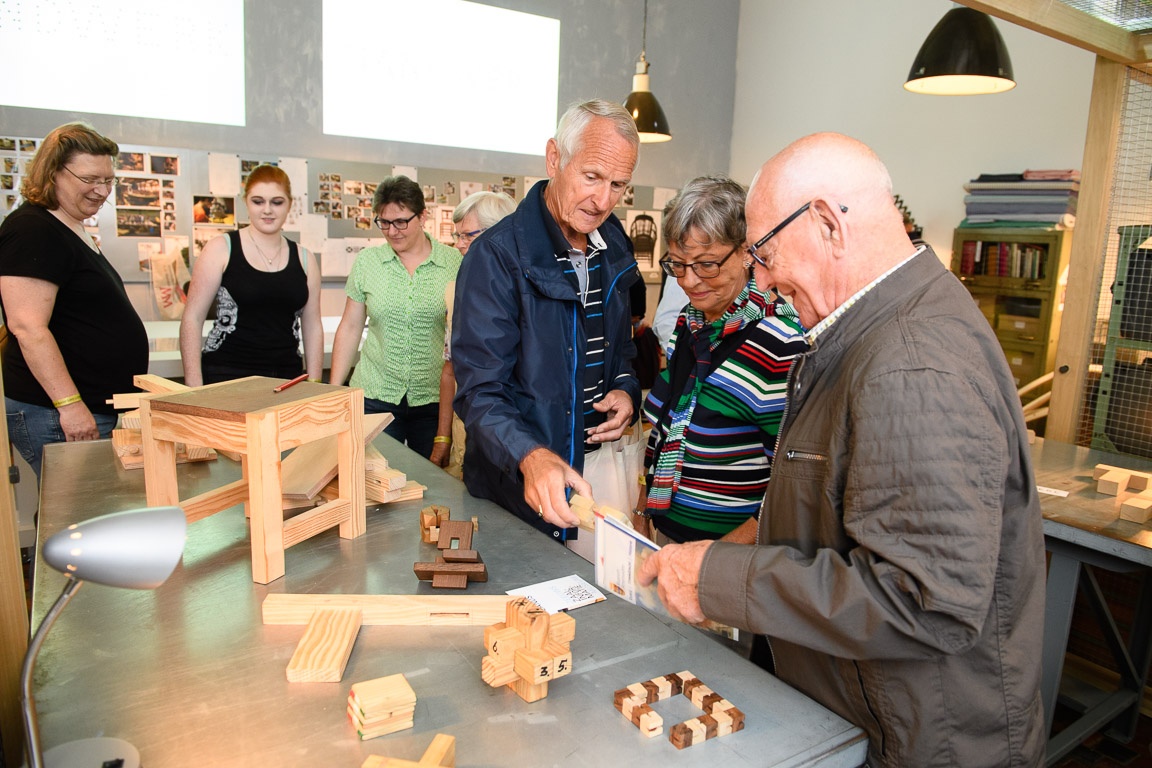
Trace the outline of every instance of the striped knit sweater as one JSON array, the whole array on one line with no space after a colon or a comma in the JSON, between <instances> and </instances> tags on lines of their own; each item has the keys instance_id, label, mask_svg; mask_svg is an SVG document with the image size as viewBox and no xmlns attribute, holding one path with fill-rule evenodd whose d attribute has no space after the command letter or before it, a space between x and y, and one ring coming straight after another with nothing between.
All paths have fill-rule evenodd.
<instances>
[{"instance_id":1,"label":"striped knit sweater","mask_svg":"<svg viewBox=\"0 0 1152 768\"><path fill-rule=\"evenodd\" d=\"M653 517L657 529L674 540L717 539L758 513L766 489L777 436L784 409L787 375L793 358L807 350L798 321L789 305L775 304L777 313L766 316L736 350L704 381L685 438L684 460L680 485L673 497L667 514ZM669 391L669 369L663 370L642 407L650 425L659 417ZM667 432L671 418L669 413L660 426L650 432L645 465L651 467L656 444ZM679 333L687 332L682 317L668 346L674 350Z\"/></svg>"}]
</instances>

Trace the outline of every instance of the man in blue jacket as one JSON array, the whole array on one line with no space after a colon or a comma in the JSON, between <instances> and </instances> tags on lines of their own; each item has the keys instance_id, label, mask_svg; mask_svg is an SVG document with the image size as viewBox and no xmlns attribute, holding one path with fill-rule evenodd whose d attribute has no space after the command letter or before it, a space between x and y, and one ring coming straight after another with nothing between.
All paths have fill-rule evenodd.
<instances>
[{"instance_id":1,"label":"man in blue jacket","mask_svg":"<svg viewBox=\"0 0 1152 768\"><path fill-rule=\"evenodd\" d=\"M491 499L561 541L573 538L578 520L567 504L567 489L591 496L591 489L581 476L585 455L620 437L637 411L640 390L630 362L634 356L628 288L640 278L628 237L612 212L630 181L638 155L638 135L630 114L618 104L597 100L576 104L563 115L545 150L548 179L534 186L514 213L489 229L473 243L459 273L451 345L458 387L454 405L469 434L462 475L471 494Z\"/></svg>"}]
</instances>

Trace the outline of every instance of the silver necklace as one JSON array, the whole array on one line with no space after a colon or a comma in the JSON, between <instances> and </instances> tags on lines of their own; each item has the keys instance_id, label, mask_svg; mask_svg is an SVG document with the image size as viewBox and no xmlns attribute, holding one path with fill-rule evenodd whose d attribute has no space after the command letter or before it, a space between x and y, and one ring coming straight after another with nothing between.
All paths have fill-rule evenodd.
<instances>
[{"instance_id":1,"label":"silver necklace","mask_svg":"<svg viewBox=\"0 0 1152 768\"><path fill-rule=\"evenodd\" d=\"M274 260L278 259L282 246L282 240L278 242L278 246L272 258L269 258L263 251L256 240L254 235L250 234L250 240L256 248L259 255L263 258L267 265L268 271L272 271Z\"/></svg>"}]
</instances>

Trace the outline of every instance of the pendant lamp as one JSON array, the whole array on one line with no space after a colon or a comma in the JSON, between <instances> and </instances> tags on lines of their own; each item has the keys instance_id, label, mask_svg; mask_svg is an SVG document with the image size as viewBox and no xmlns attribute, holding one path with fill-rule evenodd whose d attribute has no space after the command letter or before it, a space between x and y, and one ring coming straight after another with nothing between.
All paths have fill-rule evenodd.
<instances>
[{"instance_id":1,"label":"pendant lamp","mask_svg":"<svg viewBox=\"0 0 1152 768\"><path fill-rule=\"evenodd\" d=\"M913 63L904 87L909 92L940 95L973 95L1005 92L1015 87L1012 66L1005 43L993 21L986 13L960 6L949 11L932 30L921 47Z\"/></svg>"},{"instance_id":2,"label":"pendant lamp","mask_svg":"<svg viewBox=\"0 0 1152 768\"><path fill-rule=\"evenodd\" d=\"M661 106L650 90L648 70L649 64L646 57L647 0L645 0L642 45L642 50L633 79L632 91L625 100L624 106L631 114L636 124L642 143L666 142L672 139L667 119Z\"/></svg>"}]
</instances>

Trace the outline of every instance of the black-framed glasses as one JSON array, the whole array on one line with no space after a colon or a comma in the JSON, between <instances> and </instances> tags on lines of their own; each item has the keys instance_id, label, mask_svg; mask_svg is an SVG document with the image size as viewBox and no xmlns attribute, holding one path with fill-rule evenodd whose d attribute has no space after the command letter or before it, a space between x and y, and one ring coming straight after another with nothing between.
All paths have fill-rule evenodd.
<instances>
[{"instance_id":1,"label":"black-framed glasses","mask_svg":"<svg viewBox=\"0 0 1152 768\"><path fill-rule=\"evenodd\" d=\"M86 185L94 187L102 186L106 185L110 187L115 187L119 181L116 176L104 178L100 177L79 176L65 165L62 168L70 173L72 176Z\"/></svg>"},{"instance_id":2,"label":"black-framed glasses","mask_svg":"<svg viewBox=\"0 0 1152 768\"><path fill-rule=\"evenodd\" d=\"M400 218L390 220L377 217L373 219L374 222L381 231L387 231L389 227L393 227L399 232L405 231L412 220L418 216L418 214L412 214L411 216L402 219Z\"/></svg>"},{"instance_id":3,"label":"black-framed glasses","mask_svg":"<svg viewBox=\"0 0 1152 768\"><path fill-rule=\"evenodd\" d=\"M483 228L464 232L452 232L453 243L457 243L464 240L470 241L476 238L480 234L484 232L488 228Z\"/></svg>"},{"instance_id":4,"label":"black-framed glasses","mask_svg":"<svg viewBox=\"0 0 1152 768\"><path fill-rule=\"evenodd\" d=\"M718 275L723 264L727 261L739 250L739 245L718 261L701 261L690 263L680 262L665 258L660 261L661 268L668 275L678 278L683 277L689 267L700 278L712 278Z\"/></svg>"},{"instance_id":5,"label":"black-framed glasses","mask_svg":"<svg viewBox=\"0 0 1152 768\"><path fill-rule=\"evenodd\" d=\"M804 204L786 218L779 224L773 228L762 238L752 245L746 248L748 255L763 267L767 268L769 264L757 253L758 249L763 247L767 242L777 235L789 224L796 219L810 207L812 200ZM848 207L842 204L838 204L842 213L848 213Z\"/></svg>"}]
</instances>

